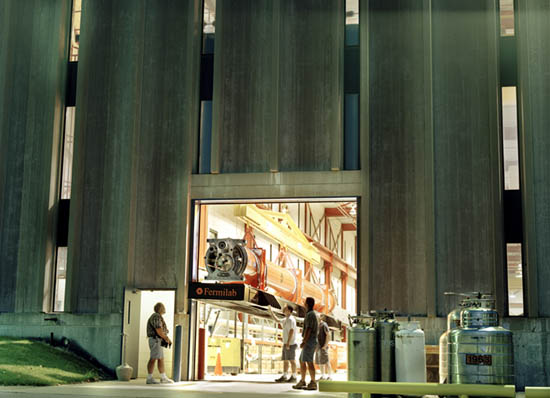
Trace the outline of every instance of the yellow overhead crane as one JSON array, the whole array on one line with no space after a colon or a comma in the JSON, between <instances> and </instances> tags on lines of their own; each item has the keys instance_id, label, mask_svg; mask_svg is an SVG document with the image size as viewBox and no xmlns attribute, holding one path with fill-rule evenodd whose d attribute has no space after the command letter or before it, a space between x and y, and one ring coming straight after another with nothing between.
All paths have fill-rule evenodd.
<instances>
[{"instance_id":1,"label":"yellow overhead crane","mask_svg":"<svg viewBox=\"0 0 550 398\"><path fill-rule=\"evenodd\" d=\"M313 246L288 214L260 209L253 205L249 204L235 205L234 212L235 216L275 241L300 258L312 264L317 265L321 263L321 256L318 250Z\"/></svg>"}]
</instances>

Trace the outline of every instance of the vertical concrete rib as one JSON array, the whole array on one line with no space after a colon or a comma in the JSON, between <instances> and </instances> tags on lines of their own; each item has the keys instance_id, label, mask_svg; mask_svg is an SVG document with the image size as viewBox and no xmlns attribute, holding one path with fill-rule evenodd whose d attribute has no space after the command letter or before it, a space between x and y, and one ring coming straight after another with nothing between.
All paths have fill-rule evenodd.
<instances>
[{"instance_id":1,"label":"vertical concrete rib","mask_svg":"<svg viewBox=\"0 0 550 398\"><path fill-rule=\"evenodd\" d=\"M7 0L0 7L2 42L0 46L0 143L0 257L0 311L26 312L48 310L48 303L44 306L45 289L44 282L48 281L54 256L55 224L57 209L57 182L59 147L62 134L68 38L70 15L70 0L52 2Z\"/></svg>"},{"instance_id":2,"label":"vertical concrete rib","mask_svg":"<svg viewBox=\"0 0 550 398\"><path fill-rule=\"evenodd\" d=\"M369 292L372 308L391 308L402 313L417 315L427 315L427 284L429 241L427 220L432 209L427 206L431 201L426 196L426 186L430 181L431 166L426 164L433 154L426 141L430 142L431 124L430 113L425 110L432 105L429 88L431 84L429 48L426 43L426 21L424 3L413 0L386 1L382 0L370 0L368 27L370 32L369 51L369 92L364 94L370 96L369 110L370 202L371 250L372 268L369 275L376 281Z\"/></svg>"},{"instance_id":3,"label":"vertical concrete rib","mask_svg":"<svg viewBox=\"0 0 550 398\"><path fill-rule=\"evenodd\" d=\"M550 234L550 169L548 165L548 155L550 151L550 115L548 111L550 104L549 92L550 88L550 78L548 74L548 65L550 61L550 43L548 39L550 32L548 21L550 17L550 0L518 0L516 33L518 44L519 102L519 126L521 173L524 231L524 286L526 286L527 311L528 317L550 316L550 292L548 288L550 281L550 244L548 238Z\"/></svg>"},{"instance_id":4,"label":"vertical concrete rib","mask_svg":"<svg viewBox=\"0 0 550 398\"><path fill-rule=\"evenodd\" d=\"M494 0L465 0L432 3L434 137L435 169L435 198L437 289L438 298L442 299L444 291L493 291L495 286L495 270L502 257L502 234L499 216L502 212L498 181L495 176L501 166L495 153L498 134L498 112L497 59L495 55L496 32L493 23L488 23L490 17L496 16L497 11ZM438 315L444 316L452 307L453 302L438 302L437 309ZM505 292L493 292L500 296Z\"/></svg>"},{"instance_id":5,"label":"vertical concrete rib","mask_svg":"<svg viewBox=\"0 0 550 398\"><path fill-rule=\"evenodd\" d=\"M200 2L162 1L142 0L138 3L126 0L117 2L97 1L84 3L79 67L73 196L71 210L69 270L71 283L71 309L77 312L118 313L122 307L123 286L174 289L182 284L186 266L187 218L192 152L192 136L195 132L198 115L198 79L200 56Z\"/></svg>"},{"instance_id":6,"label":"vertical concrete rib","mask_svg":"<svg viewBox=\"0 0 550 398\"><path fill-rule=\"evenodd\" d=\"M369 91L370 93L369 42L370 37L369 30L369 0L360 0L359 4L360 42L360 123L359 137L360 153L360 163L362 187L362 195L359 202L360 206L358 232L358 256L357 305L358 312L370 310L370 293L372 286L371 270L372 266L370 241L372 233L370 219L370 100Z\"/></svg>"},{"instance_id":7,"label":"vertical concrete rib","mask_svg":"<svg viewBox=\"0 0 550 398\"><path fill-rule=\"evenodd\" d=\"M426 282L426 310L429 317L437 317L436 271L435 256L435 229L434 186L434 141L433 118L432 53L432 0L423 0L423 29L424 53L428 61L424 63L424 93L425 113L424 117L425 127L424 150L424 173L425 177L423 182L424 186L425 220L425 240Z\"/></svg>"}]
</instances>

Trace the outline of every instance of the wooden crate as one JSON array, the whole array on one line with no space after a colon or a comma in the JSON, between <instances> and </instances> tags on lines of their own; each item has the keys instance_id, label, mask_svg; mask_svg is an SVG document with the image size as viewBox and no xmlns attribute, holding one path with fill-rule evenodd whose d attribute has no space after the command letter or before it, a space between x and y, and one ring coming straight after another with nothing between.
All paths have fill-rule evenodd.
<instances>
[{"instance_id":1,"label":"wooden crate","mask_svg":"<svg viewBox=\"0 0 550 398\"><path fill-rule=\"evenodd\" d=\"M439 383L439 345L426 345L426 362L427 378L427 382L432 382Z\"/></svg>"}]
</instances>

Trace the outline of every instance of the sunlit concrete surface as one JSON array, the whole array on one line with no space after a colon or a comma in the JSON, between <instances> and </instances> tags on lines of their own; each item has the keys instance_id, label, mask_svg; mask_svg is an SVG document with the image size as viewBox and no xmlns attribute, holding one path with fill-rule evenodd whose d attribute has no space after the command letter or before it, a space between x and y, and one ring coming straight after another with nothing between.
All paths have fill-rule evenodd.
<instances>
[{"instance_id":1,"label":"sunlit concrete surface","mask_svg":"<svg viewBox=\"0 0 550 398\"><path fill-rule=\"evenodd\" d=\"M69 397L122 397L151 398L161 397L166 398L176 397L181 398L216 397L232 398L269 397L277 398L308 396L331 398L348 398L346 393L321 393L317 391L297 391L292 389L290 384L279 384L271 382L271 378L264 376L240 376L229 382L225 377L220 379L200 382L183 382L172 385L146 385L144 379L139 379L128 382L112 381L50 387L0 387L0 397L14 397L19 398L34 397L38 398ZM518 393L516 398L525 398L524 393Z\"/></svg>"},{"instance_id":2,"label":"sunlit concrete surface","mask_svg":"<svg viewBox=\"0 0 550 398\"><path fill-rule=\"evenodd\" d=\"M14 397L18 398L35 397L43 398L58 397L122 397L153 398L158 397L169 398L173 397L184 398L211 397L237 398L254 397L276 397L280 398L289 397L310 396L332 398L344 398L348 395L344 393L320 393L316 391L303 391L293 390L290 384L280 384L271 382L276 377L254 376L258 381L247 381L250 377L235 378L235 381L217 380L198 382L183 382L172 385L146 385L144 379L139 379L128 382L109 381L105 382L47 387L0 387L0 397Z\"/></svg>"}]
</instances>

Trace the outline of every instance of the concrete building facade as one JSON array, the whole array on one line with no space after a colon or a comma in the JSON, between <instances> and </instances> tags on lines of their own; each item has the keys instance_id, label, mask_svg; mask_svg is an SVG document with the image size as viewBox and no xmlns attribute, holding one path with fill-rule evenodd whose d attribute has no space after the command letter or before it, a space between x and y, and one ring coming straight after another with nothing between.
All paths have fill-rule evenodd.
<instances>
[{"instance_id":1,"label":"concrete building facade","mask_svg":"<svg viewBox=\"0 0 550 398\"><path fill-rule=\"evenodd\" d=\"M445 328L445 315L457 304L443 294L448 291L494 292L504 325L514 332L517 386L550 384L550 161L550 76L546 71L550 58L550 0L516 0L515 35L512 44L512 79L517 87L519 132L520 206L513 215L504 190L501 88L508 72L508 48L500 36L498 0L359 0L357 51L351 57L346 42L346 2L342 0L218 0L212 76L212 128L209 142L199 133L205 74L202 0L83 0L75 106L74 155L67 244L68 250L64 311L54 311L52 291L61 210L59 194L67 91L72 1L10 0L0 2L0 335L40 337L65 335L111 369L120 363L124 288L176 290L175 323L189 325L190 307L187 297L194 205L196 199L261 199L335 197L358 197L358 310L389 308L421 319L429 343L434 344ZM519 217L523 255L524 317L509 317L508 310L506 248L509 219ZM357 136L348 132L346 93L357 93ZM358 162L349 162L355 147Z\"/></svg>"}]
</instances>

